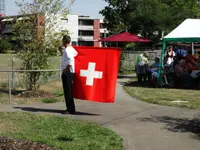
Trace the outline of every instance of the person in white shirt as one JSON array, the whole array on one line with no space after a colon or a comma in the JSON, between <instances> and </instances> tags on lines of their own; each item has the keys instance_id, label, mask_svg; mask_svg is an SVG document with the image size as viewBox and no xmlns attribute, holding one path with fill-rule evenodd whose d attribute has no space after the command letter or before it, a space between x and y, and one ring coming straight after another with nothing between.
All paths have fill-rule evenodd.
<instances>
[{"instance_id":1,"label":"person in white shirt","mask_svg":"<svg viewBox=\"0 0 200 150\"><path fill-rule=\"evenodd\" d=\"M73 95L72 88L73 90L73 78L75 71L75 59L74 59L77 55L78 54L76 50L70 45L71 40L70 36L66 35L64 35L62 41L63 45L65 48L62 57L62 62L61 66L62 72L62 81L64 93L65 101L67 109L61 113L66 114L74 114L75 112L75 107Z\"/></svg>"}]
</instances>

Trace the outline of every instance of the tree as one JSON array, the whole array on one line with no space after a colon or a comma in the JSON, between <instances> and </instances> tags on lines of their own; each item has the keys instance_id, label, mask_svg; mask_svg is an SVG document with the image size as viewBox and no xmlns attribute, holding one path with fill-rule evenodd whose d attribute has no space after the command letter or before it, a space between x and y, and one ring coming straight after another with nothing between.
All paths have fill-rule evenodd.
<instances>
[{"instance_id":1,"label":"tree","mask_svg":"<svg viewBox=\"0 0 200 150\"><path fill-rule=\"evenodd\" d=\"M16 23L13 28L14 28L14 32L15 38L20 44L21 49L18 53L19 58L22 60L22 68L26 70L32 70L47 69L51 67L48 61L49 58L57 53L58 44L60 43L61 35L62 35L59 31L58 26L58 22L56 22L61 13L64 18L68 13L68 8L66 8L64 4L65 0L35 0L34 3L27 2L23 1L19 3L15 2L20 9L20 13L21 17L17 19ZM45 80L51 74L48 72L26 72L25 77L26 85L28 90L37 90L39 87L38 81L42 76Z\"/></svg>"},{"instance_id":2,"label":"tree","mask_svg":"<svg viewBox=\"0 0 200 150\"><path fill-rule=\"evenodd\" d=\"M162 32L168 33L169 32L187 18L196 18L200 17L200 4L195 0L180 0L176 1L172 0L105 0L109 5L99 12L104 16L104 20L108 29L112 32L119 32L120 30L129 29L129 31L136 34L140 33L143 37L153 39L151 40L159 41L161 37Z\"/></svg>"},{"instance_id":3,"label":"tree","mask_svg":"<svg viewBox=\"0 0 200 150\"><path fill-rule=\"evenodd\" d=\"M0 45L0 53L4 53L8 50L11 50L12 49L12 45L7 38L3 37L0 37L0 42L1 40Z\"/></svg>"}]
</instances>

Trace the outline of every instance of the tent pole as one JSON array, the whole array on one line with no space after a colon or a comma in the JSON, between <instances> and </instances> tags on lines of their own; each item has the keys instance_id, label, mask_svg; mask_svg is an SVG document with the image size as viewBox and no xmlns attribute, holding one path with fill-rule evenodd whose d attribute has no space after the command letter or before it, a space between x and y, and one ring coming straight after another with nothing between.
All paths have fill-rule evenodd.
<instances>
[{"instance_id":1,"label":"tent pole","mask_svg":"<svg viewBox=\"0 0 200 150\"><path fill-rule=\"evenodd\" d=\"M194 43L192 41L192 55L194 55Z\"/></svg>"},{"instance_id":2,"label":"tent pole","mask_svg":"<svg viewBox=\"0 0 200 150\"><path fill-rule=\"evenodd\" d=\"M158 86L161 85L161 76L163 69L164 63L164 59L166 44L166 42L164 41L161 54L161 57L159 69L159 73L157 83Z\"/></svg>"}]
</instances>

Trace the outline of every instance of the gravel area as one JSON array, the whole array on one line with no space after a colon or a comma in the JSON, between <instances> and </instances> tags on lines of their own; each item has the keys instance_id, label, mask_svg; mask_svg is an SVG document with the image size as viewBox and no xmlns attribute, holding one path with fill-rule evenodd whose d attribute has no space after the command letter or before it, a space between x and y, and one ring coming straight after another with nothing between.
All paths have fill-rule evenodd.
<instances>
[{"instance_id":1,"label":"gravel area","mask_svg":"<svg viewBox=\"0 0 200 150\"><path fill-rule=\"evenodd\" d=\"M35 142L25 140L21 140L10 138L4 137L0 137L0 150L53 150L52 148L44 144L42 144Z\"/></svg>"}]
</instances>

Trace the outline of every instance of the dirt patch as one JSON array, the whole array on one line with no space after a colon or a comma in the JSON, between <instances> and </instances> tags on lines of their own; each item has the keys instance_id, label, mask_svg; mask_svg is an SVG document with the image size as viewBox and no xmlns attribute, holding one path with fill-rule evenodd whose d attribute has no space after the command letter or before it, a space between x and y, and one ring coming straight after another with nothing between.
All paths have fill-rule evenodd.
<instances>
[{"instance_id":1,"label":"dirt patch","mask_svg":"<svg viewBox=\"0 0 200 150\"><path fill-rule=\"evenodd\" d=\"M19 92L18 97L29 98L54 98L56 97L52 94L48 92L42 91L26 91L21 93L20 94Z\"/></svg>"},{"instance_id":2,"label":"dirt patch","mask_svg":"<svg viewBox=\"0 0 200 150\"><path fill-rule=\"evenodd\" d=\"M19 140L11 138L4 137L0 137L0 150L53 150L52 148L44 144L39 143L25 140Z\"/></svg>"},{"instance_id":3,"label":"dirt patch","mask_svg":"<svg viewBox=\"0 0 200 150\"><path fill-rule=\"evenodd\" d=\"M62 83L59 79L59 81L53 81L47 84L48 85L43 85L39 88L45 91L55 91L53 90L61 88L62 90Z\"/></svg>"}]
</instances>

